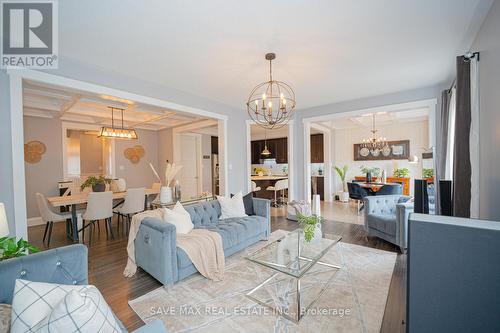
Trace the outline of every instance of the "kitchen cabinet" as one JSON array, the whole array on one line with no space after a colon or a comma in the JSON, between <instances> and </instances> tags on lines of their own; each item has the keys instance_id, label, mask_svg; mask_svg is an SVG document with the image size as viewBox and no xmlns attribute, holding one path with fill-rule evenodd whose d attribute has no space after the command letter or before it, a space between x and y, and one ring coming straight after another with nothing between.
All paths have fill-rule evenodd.
<instances>
[{"instance_id":1,"label":"kitchen cabinet","mask_svg":"<svg viewBox=\"0 0 500 333\"><path fill-rule=\"evenodd\" d=\"M271 154L266 157L260 154L265 149L266 140L259 140L251 141L251 158L252 164L260 164L260 159L269 158L274 158L278 164L284 164L288 163L288 145L287 138L279 138L275 139L267 139L267 147Z\"/></svg>"},{"instance_id":2,"label":"kitchen cabinet","mask_svg":"<svg viewBox=\"0 0 500 333\"><path fill-rule=\"evenodd\" d=\"M324 149L323 134L314 134L310 136L310 155L311 163L324 163Z\"/></svg>"},{"instance_id":3,"label":"kitchen cabinet","mask_svg":"<svg viewBox=\"0 0 500 333\"><path fill-rule=\"evenodd\" d=\"M314 194L319 194L320 196L320 200L324 200L324 177L322 176L312 176L311 179L311 192L314 196Z\"/></svg>"}]
</instances>

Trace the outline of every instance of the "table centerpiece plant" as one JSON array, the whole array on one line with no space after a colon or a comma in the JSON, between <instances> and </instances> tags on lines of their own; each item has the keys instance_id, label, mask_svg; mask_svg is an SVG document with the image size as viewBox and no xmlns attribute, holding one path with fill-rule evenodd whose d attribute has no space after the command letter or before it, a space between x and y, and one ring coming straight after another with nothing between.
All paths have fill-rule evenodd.
<instances>
[{"instance_id":1,"label":"table centerpiece plant","mask_svg":"<svg viewBox=\"0 0 500 333\"><path fill-rule=\"evenodd\" d=\"M103 177L103 176L96 177L94 176L90 176L82 183L80 187L82 191L87 187L91 187L94 193L95 192L104 192L106 189L106 185L111 183L113 179Z\"/></svg>"},{"instance_id":2,"label":"table centerpiece plant","mask_svg":"<svg viewBox=\"0 0 500 333\"><path fill-rule=\"evenodd\" d=\"M399 169L395 169L393 173L393 176L397 178L405 178L409 177L410 173L409 169L407 168L397 168Z\"/></svg>"}]
</instances>

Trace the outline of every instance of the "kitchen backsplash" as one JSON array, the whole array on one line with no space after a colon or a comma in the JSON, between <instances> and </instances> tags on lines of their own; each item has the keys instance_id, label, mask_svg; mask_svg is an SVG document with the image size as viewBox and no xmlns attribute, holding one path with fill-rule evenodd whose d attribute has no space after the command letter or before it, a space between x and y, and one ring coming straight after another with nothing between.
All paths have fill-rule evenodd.
<instances>
[{"instance_id":1,"label":"kitchen backsplash","mask_svg":"<svg viewBox=\"0 0 500 333\"><path fill-rule=\"evenodd\" d=\"M288 174L288 164L274 164L270 165L258 164L252 164L251 166L252 170L252 174L255 174L255 168L260 167L258 168L262 168L266 170L270 170L273 175L279 175Z\"/></svg>"},{"instance_id":2,"label":"kitchen backsplash","mask_svg":"<svg viewBox=\"0 0 500 333\"><path fill-rule=\"evenodd\" d=\"M312 176L319 175L323 175L324 173L324 163L311 163L311 174Z\"/></svg>"}]
</instances>

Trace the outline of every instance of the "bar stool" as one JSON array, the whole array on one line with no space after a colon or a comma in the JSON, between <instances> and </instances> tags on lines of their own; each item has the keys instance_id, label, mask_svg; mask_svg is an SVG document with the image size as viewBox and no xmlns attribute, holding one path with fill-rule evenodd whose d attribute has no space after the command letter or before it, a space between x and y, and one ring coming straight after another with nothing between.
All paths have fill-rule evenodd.
<instances>
[{"instance_id":1,"label":"bar stool","mask_svg":"<svg viewBox=\"0 0 500 333\"><path fill-rule=\"evenodd\" d=\"M285 179L277 181L276 182L274 186L269 186L265 189L269 191L274 191L274 201L272 202L272 206L274 207L278 207L282 206L285 202L284 191L289 188L288 187L288 179ZM278 203L277 196L277 192L281 190L281 203Z\"/></svg>"},{"instance_id":2,"label":"bar stool","mask_svg":"<svg viewBox=\"0 0 500 333\"><path fill-rule=\"evenodd\" d=\"M251 191L253 196L255 196L255 192L257 192L261 190L261 187L257 186L256 182L255 181L251 181Z\"/></svg>"}]
</instances>

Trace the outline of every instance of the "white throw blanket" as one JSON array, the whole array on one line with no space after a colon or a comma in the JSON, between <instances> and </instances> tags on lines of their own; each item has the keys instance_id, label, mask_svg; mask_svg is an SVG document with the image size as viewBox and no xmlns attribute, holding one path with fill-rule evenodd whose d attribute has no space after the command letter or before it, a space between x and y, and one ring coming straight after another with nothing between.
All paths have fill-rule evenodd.
<instances>
[{"instance_id":1,"label":"white throw blanket","mask_svg":"<svg viewBox=\"0 0 500 333\"><path fill-rule=\"evenodd\" d=\"M158 209L154 210L150 210L139 213L133 216L132 219L129 233L129 237L128 241L127 250L128 255L127 264L123 273L124 277L131 277L135 274L137 270L137 266L135 260L135 246L134 242L138 232L143 219L147 217L157 218L163 221L163 209Z\"/></svg>"},{"instance_id":2,"label":"white throw blanket","mask_svg":"<svg viewBox=\"0 0 500 333\"><path fill-rule=\"evenodd\" d=\"M176 245L184 250L199 272L207 278L216 281L222 280L224 276L225 260L221 236L216 232L211 231L204 229L194 229L186 234L178 234ZM134 242L143 219L149 217L157 218L163 221L164 209L157 209L155 210L147 211L137 214L132 217L127 248L128 255L127 264L123 274L126 277L131 277L136 273L137 269L135 258L135 246Z\"/></svg>"}]
</instances>

